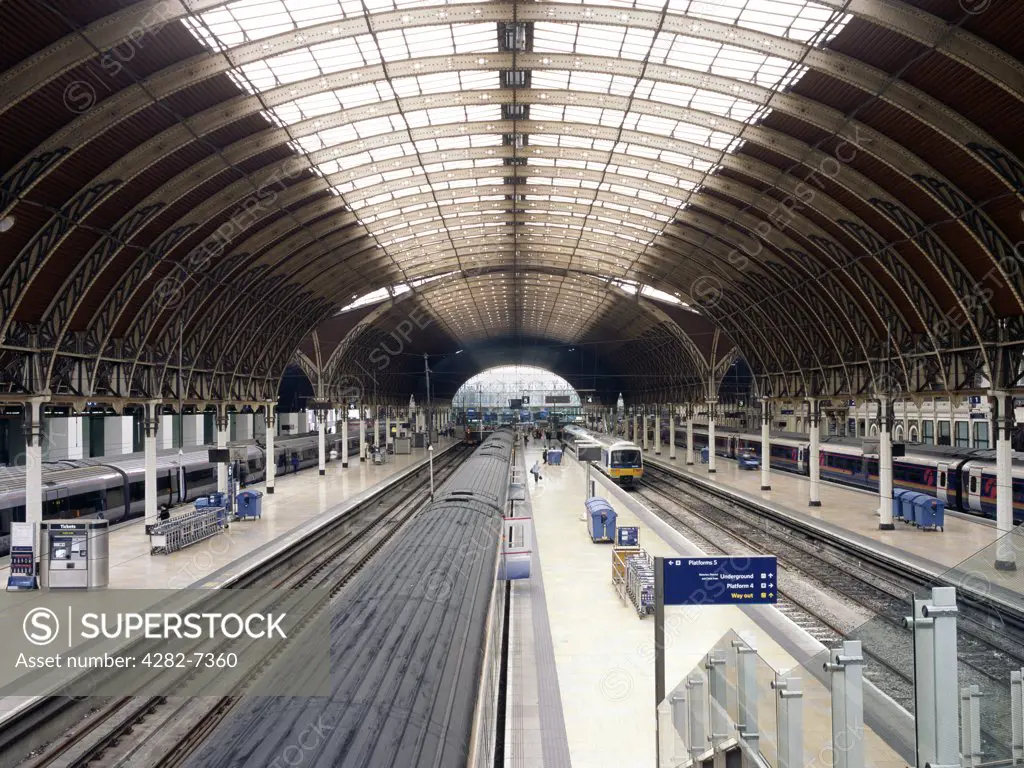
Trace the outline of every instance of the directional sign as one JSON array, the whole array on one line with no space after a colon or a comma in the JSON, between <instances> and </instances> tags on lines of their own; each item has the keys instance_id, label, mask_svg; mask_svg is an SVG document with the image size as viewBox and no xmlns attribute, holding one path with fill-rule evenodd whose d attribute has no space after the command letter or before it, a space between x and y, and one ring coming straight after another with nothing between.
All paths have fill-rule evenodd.
<instances>
[{"instance_id":1,"label":"directional sign","mask_svg":"<svg viewBox=\"0 0 1024 768\"><path fill-rule=\"evenodd\" d=\"M775 557L704 557L700 558L665 558L664 563L664 605L731 605L776 603L778 594L777 587L777 561Z\"/></svg>"},{"instance_id":2,"label":"directional sign","mask_svg":"<svg viewBox=\"0 0 1024 768\"><path fill-rule=\"evenodd\" d=\"M639 527L616 527L616 545L622 547L638 546L639 538Z\"/></svg>"}]
</instances>

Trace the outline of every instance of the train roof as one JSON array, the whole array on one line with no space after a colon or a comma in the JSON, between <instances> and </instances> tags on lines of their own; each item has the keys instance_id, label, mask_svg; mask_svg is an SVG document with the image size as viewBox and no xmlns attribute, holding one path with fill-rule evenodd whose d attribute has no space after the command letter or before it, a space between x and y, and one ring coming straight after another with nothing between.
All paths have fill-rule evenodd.
<instances>
[{"instance_id":1,"label":"train roof","mask_svg":"<svg viewBox=\"0 0 1024 768\"><path fill-rule=\"evenodd\" d=\"M49 486L71 483L85 479L92 479L115 478L120 477L119 473L110 467L98 466L65 467L44 465L42 475L42 484L44 489ZM24 492L26 480L25 467L6 467L7 471L0 475L0 494L12 492Z\"/></svg>"}]
</instances>

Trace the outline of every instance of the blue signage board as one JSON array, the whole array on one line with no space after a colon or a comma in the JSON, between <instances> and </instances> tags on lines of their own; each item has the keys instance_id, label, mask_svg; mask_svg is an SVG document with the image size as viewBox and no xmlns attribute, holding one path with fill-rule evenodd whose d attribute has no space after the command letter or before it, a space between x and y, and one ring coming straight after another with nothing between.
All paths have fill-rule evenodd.
<instances>
[{"instance_id":1,"label":"blue signage board","mask_svg":"<svg viewBox=\"0 0 1024 768\"><path fill-rule=\"evenodd\" d=\"M616 545L622 547L633 547L638 546L639 538L639 527L616 527Z\"/></svg>"},{"instance_id":2,"label":"blue signage board","mask_svg":"<svg viewBox=\"0 0 1024 768\"><path fill-rule=\"evenodd\" d=\"M773 557L721 557L710 556L697 558L664 558L664 605L727 605L772 604L777 602L777 559Z\"/></svg>"}]
</instances>

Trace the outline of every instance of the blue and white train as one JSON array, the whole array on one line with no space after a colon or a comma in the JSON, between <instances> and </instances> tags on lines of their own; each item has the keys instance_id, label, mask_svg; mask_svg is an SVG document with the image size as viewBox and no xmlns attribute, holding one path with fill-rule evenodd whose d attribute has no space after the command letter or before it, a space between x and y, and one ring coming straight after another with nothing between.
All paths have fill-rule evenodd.
<instances>
[{"instance_id":1,"label":"blue and white train","mask_svg":"<svg viewBox=\"0 0 1024 768\"><path fill-rule=\"evenodd\" d=\"M103 517L113 523L144 515L144 453L135 453L117 457L45 462L42 469L43 520ZM217 482L216 466L208 461L208 446L196 446L179 455L177 449L157 451L157 504L170 506L191 502L216 490ZM25 467L0 467L0 555L8 554L11 523L25 520ZM310 434L275 438L275 457L278 475L317 466L319 458L318 435ZM246 446L247 460L240 469L240 479L247 483L262 482L266 475L264 448L254 443ZM355 458L359 451L358 422L349 425L348 438L350 455ZM341 435L330 434L325 437L326 452L341 452Z\"/></svg>"},{"instance_id":2,"label":"blue and white train","mask_svg":"<svg viewBox=\"0 0 1024 768\"><path fill-rule=\"evenodd\" d=\"M993 518L996 513L996 493L995 452L990 450L907 444L907 456L893 458L893 488L918 491L942 499L949 508ZM876 491L879 486L877 455L864 455L861 442L849 438L823 437L820 443L819 467L821 479ZM772 435L770 468L808 476L809 440L806 435ZM734 458L743 451L750 451L761 459L761 438L759 433L745 433L718 427L715 436L715 455ZM1024 461L1015 458L1012 465L1014 523L1024 522ZM694 447L698 451L708 445L707 428L694 428ZM676 445L685 445L685 431L676 430ZM667 442L667 429L663 429L663 437Z\"/></svg>"}]
</instances>

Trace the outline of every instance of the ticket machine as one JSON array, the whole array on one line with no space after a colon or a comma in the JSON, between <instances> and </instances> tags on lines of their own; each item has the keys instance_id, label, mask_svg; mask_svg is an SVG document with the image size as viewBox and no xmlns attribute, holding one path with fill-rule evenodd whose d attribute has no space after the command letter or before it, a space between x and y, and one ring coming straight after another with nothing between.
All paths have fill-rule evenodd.
<instances>
[{"instance_id":1,"label":"ticket machine","mask_svg":"<svg viewBox=\"0 0 1024 768\"><path fill-rule=\"evenodd\" d=\"M85 520L65 521L59 520L47 521L42 524L41 538L40 579L43 588L53 589L70 588L88 589L106 587L109 581L108 536L108 520Z\"/></svg>"}]
</instances>

